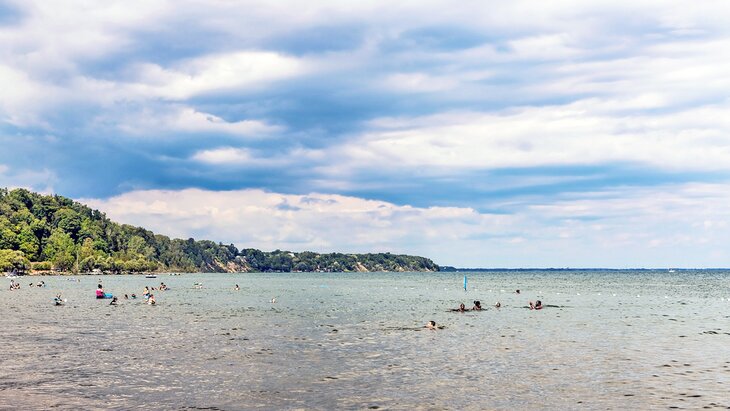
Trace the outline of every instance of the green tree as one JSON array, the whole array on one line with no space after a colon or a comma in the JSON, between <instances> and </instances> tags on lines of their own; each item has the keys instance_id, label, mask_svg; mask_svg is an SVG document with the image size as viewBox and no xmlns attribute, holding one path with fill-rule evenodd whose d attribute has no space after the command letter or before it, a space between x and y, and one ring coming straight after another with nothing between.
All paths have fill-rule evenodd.
<instances>
[{"instance_id":1,"label":"green tree","mask_svg":"<svg viewBox=\"0 0 730 411\"><path fill-rule=\"evenodd\" d=\"M4 217L0 216L0 249L16 249L18 244L17 235L13 229L9 221Z\"/></svg>"},{"instance_id":2,"label":"green tree","mask_svg":"<svg viewBox=\"0 0 730 411\"><path fill-rule=\"evenodd\" d=\"M82 261L88 258L93 257L97 254L95 249L94 242L91 238L85 238L81 244L78 248L78 261Z\"/></svg>"},{"instance_id":3,"label":"green tree","mask_svg":"<svg viewBox=\"0 0 730 411\"><path fill-rule=\"evenodd\" d=\"M40 256L40 242L29 225L23 224L17 237L18 243L18 249L24 253L26 257L32 261L36 261Z\"/></svg>"},{"instance_id":4,"label":"green tree","mask_svg":"<svg viewBox=\"0 0 730 411\"><path fill-rule=\"evenodd\" d=\"M0 271L7 272L15 270L22 273L30 269L31 265L30 261L29 261L21 251L4 249L0 251Z\"/></svg>"},{"instance_id":5,"label":"green tree","mask_svg":"<svg viewBox=\"0 0 730 411\"><path fill-rule=\"evenodd\" d=\"M62 208L54 213L53 219L57 228L64 231L66 233L73 239L78 238L78 234L81 228L81 218L77 212L69 208Z\"/></svg>"},{"instance_id":6,"label":"green tree","mask_svg":"<svg viewBox=\"0 0 730 411\"><path fill-rule=\"evenodd\" d=\"M74 266L75 261L76 263L75 247L74 243L69 234L61 230L54 230L48 239L46 246L44 250L46 258L52 262L54 268L65 271L70 271Z\"/></svg>"}]
</instances>

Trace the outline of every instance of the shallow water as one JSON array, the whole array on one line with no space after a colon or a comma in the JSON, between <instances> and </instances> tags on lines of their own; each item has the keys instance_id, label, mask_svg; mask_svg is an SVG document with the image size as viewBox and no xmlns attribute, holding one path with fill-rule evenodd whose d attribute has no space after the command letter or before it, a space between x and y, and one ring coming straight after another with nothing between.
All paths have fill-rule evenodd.
<instances>
[{"instance_id":1,"label":"shallow water","mask_svg":"<svg viewBox=\"0 0 730 411\"><path fill-rule=\"evenodd\" d=\"M150 307L138 300L123 300L115 307L93 297L98 277L79 276L76 283L65 277L23 277L21 291L1 290L0 409L130 409L148 407L159 409L537 409L730 409L730 271L587 271L469 272L469 291L463 291L463 273L277 274L188 274L147 279L142 276L102 276L106 291L120 296L133 293L141 296L143 285L157 286L163 280L172 290L155 293L159 304ZM488 309L482 312L454 313L447 310L479 298ZM549 306L541 311L526 310L528 301L538 299ZM53 307L52 298L59 291L68 301L65 306ZM430 319L446 327L434 332L421 328ZM28 288L28 282L46 281L46 288ZM204 289L193 289L194 282L203 282ZM501 310L490 306L500 300Z\"/></svg>"}]
</instances>

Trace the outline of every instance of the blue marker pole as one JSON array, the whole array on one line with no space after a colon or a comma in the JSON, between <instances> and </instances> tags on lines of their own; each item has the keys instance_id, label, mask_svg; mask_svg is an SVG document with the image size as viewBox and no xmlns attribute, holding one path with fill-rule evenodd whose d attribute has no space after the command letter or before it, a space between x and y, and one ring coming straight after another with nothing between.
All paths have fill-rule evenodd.
<instances>
[{"instance_id":1,"label":"blue marker pole","mask_svg":"<svg viewBox=\"0 0 730 411\"><path fill-rule=\"evenodd\" d=\"M467 277L465 274L464 279L464 284L463 286L466 293L467 290Z\"/></svg>"}]
</instances>

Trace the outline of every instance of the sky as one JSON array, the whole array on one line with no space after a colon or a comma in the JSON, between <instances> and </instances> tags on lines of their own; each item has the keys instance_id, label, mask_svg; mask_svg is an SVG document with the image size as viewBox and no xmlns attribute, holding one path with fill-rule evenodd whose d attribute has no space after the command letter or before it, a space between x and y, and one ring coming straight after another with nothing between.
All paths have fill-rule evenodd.
<instances>
[{"instance_id":1,"label":"sky","mask_svg":"<svg viewBox=\"0 0 730 411\"><path fill-rule=\"evenodd\" d=\"M730 4L726 1L459 1L281 1L187 0L62 1L0 0L0 185L68 196L105 212L112 219L176 237L206 239L266 250L408 253L432 258L437 264L464 267L730 267Z\"/></svg>"}]
</instances>

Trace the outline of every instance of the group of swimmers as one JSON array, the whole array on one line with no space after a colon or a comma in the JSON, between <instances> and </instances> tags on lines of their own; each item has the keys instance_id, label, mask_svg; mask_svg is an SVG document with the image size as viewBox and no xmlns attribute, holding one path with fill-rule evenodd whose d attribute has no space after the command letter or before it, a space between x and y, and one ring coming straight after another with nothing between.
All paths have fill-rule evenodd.
<instances>
[{"instance_id":1,"label":"group of swimmers","mask_svg":"<svg viewBox=\"0 0 730 411\"><path fill-rule=\"evenodd\" d=\"M483 309L481 302L478 300L474 300L472 309L467 309L465 303L460 303L459 308L450 309L449 312L457 312L478 311L482 311ZM540 310L544 307L540 299L534 302L529 300L529 305L527 308L531 310ZM435 330L445 328L442 326L437 326L434 320L427 322L424 328ZM493 306L498 309L501 307L501 303L498 300ZM515 292L515 294L520 294L520 290L518 288Z\"/></svg>"},{"instance_id":2,"label":"group of swimmers","mask_svg":"<svg viewBox=\"0 0 730 411\"><path fill-rule=\"evenodd\" d=\"M154 294L151 293L151 290L159 290L164 291L170 289L162 282L159 288L145 286L143 292L143 296L146 303L152 305L156 305L156 300ZM110 305L118 305L118 297L109 295L105 293L103 287L101 283L99 283L96 292L96 298L99 299L111 298ZM124 294L124 299L127 300L131 298L128 294ZM136 294L132 293L131 296L132 300L137 298Z\"/></svg>"},{"instance_id":3,"label":"group of swimmers","mask_svg":"<svg viewBox=\"0 0 730 411\"><path fill-rule=\"evenodd\" d=\"M459 308L451 309L448 311L455 312L478 311L484 310L483 309L479 300L473 302L474 306L470 309L467 309L464 303L460 304ZM527 307L531 310L541 310L544 306L540 300L536 300L535 302L529 301L529 306ZM501 308L501 304L498 300L494 305L495 308Z\"/></svg>"},{"instance_id":4,"label":"group of swimmers","mask_svg":"<svg viewBox=\"0 0 730 411\"><path fill-rule=\"evenodd\" d=\"M21 284L20 283L13 280L11 280L10 287L10 291L19 290L20 290L21 286ZM34 287L34 286L39 288L46 287L46 285L44 281L40 281L37 283L29 283L28 287Z\"/></svg>"},{"instance_id":5,"label":"group of swimmers","mask_svg":"<svg viewBox=\"0 0 730 411\"><path fill-rule=\"evenodd\" d=\"M474 305L471 309L467 309L464 303L460 303L459 308L453 309L451 309L448 311L457 312L476 311L481 311L482 309L480 301L476 300L477 301L473 301Z\"/></svg>"}]
</instances>

